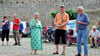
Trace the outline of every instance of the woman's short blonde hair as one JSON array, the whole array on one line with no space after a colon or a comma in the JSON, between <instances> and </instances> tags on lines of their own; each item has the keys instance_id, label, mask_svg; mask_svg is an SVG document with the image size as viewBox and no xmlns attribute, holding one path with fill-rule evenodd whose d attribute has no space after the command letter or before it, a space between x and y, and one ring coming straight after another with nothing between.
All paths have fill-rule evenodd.
<instances>
[{"instance_id":1,"label":"woman's short blonde hair","mask_svg":"<svg viewBox=\"0 0 100 56\"><path fill-rule=\"evenodd\" d=\"M36 15L36 14L39 15L39 14L40 13L36 12L33 14Z\"/></svg>"}]
</instances>

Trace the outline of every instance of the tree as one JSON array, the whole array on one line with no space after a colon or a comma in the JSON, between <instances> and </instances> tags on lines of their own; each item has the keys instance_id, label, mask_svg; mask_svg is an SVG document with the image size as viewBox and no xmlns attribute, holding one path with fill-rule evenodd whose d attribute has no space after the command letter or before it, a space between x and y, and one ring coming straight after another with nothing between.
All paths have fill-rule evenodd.
<instances>
[{"instance_id":1,"label":"tree","mask_svg":"<svg viewBox=\"0 0 100 56\"><path fill-rule=\"evenodd\" d=\"M69 9L71 10L65 10L65 12L69 14L69 19L71 20L75 20L77 15L77 10ZM56 15L56 14L60 12L61 11L55 11L57 12L52 12L51 15L54 19Z\"/></svg>"}]
</instances>

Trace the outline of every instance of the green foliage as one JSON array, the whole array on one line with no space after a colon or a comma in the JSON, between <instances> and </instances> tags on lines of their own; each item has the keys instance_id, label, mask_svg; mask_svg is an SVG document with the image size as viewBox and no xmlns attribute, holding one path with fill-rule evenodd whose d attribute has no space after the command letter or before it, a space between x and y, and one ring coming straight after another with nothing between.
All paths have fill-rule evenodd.
<instances>
[{"instance_id":1,"label":"green foliage","mask_svg":"<svg viewBox=\"0 0 100 56\"><path fill-rule=\"evenodd\" d=\"M76 10L70 9L72 10L65 10L65 12L69 14L69 19L72 20L76 19L77 14L77 10ZM54 19L56 15L56 14L60 12L61 11L55 11L57 12L52 12L51 14Z\"/></svg>"},{"instance_id":2,"label":"green foliage","mask_svg":"<svg viewBox=\"0 0 100 56\"><path fill-rule=\"evenodd\" d=\"M0 0L0 3L3 4L3 0Z\"/></svg>"}]
</instances>

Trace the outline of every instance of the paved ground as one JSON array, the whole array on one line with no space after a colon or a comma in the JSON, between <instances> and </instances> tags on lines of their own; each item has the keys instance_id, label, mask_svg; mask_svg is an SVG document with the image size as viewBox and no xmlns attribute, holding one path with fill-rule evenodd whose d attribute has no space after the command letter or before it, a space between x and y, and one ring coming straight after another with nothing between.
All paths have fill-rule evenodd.
<instances>
[{"instance_id":1,"label":"paved ground","mask_svg":"<svg viewBox=\"0 0 100 56\"><path fill-rule=\"evenodd\" d=\"M10 38L10 42L8 47L6 44L6 41L4 46L1 45L1 40L0 43L0 56L62 56L60 55L62 50L62 46L60 45L59 49L60 48L59 52L60 50L60 54L58 55L52 55L52 53L53 53L55 49L55 45L52 43L43 43L43 50L42 51L38 51L38 55L30 55L31 48L30 47L30 38L22 38L21 41L22 46L12 46L14 42L13 38ZM64 56L73 56L77 53L76 50L76 45L74 45L70 47L66 47L66 55ZM100 48L95 48L93 49L89 48L89 56L100 56ZM83 53L82 54L83 56Z\"/></svg>"}]
</instances>

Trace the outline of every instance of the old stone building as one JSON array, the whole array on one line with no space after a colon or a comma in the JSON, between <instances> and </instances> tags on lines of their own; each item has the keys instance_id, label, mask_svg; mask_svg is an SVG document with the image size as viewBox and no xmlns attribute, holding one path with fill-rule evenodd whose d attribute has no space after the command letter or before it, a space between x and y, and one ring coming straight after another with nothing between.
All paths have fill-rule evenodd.
<instances>
[{"instance_id":1,"label":"old stone building","mask_svg":"<svg viewBox=\"0 0 100 56\"><path fill-rule=\"evenodd\" d=\"M8 16L9 16L10 20L14 17L11 16L16 13L20 19L30 21L30 20L33 16L34 11L35 12L39 12L40 14L41 21L42 21L44 25L48 22L49 23L52 23L52 20L49 19L53 18L51 16L51 12L59 10L59 5L63 5L61 4L65 5L65 8L68 9L74 9L78 8L76 7L80 5L85 6L83 7L87 10L94 10L100 8L100 0L0 0L0 18L5 15ZM47 24L49 25L51 24Z\"/></svg>"}]
</instances>

